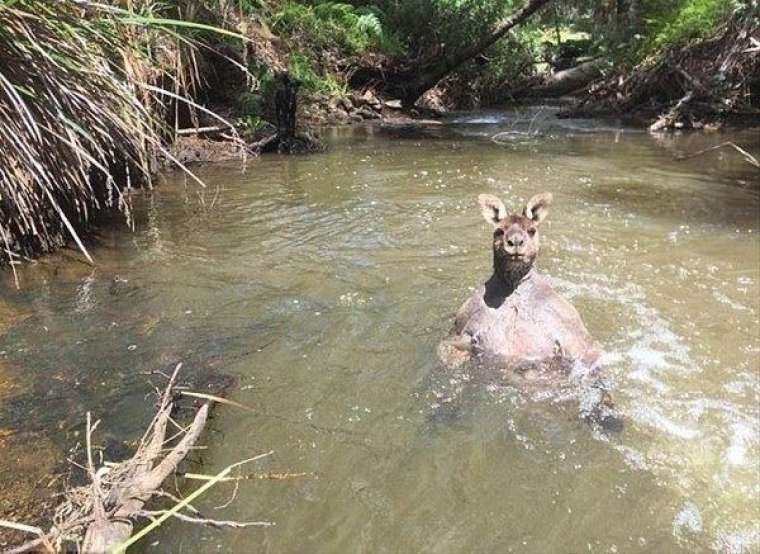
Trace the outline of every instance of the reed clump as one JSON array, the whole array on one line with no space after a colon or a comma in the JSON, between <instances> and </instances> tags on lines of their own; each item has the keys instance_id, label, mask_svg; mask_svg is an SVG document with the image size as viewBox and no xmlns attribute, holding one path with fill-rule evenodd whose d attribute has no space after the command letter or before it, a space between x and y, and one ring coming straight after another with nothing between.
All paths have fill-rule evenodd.
<instances>
[{"instance_id":1,"label":"reed clump","mask_svg":"<svg viewBox=\"0 0 760 554\"><path fill-rule=\"evenodd\" d=\"M137 53L125 36L126 29L113 14L88 2L61 2L53 4L36 0L23 0L15 2L0 2L0 203L0 233L6 261L47 251L60 246L71 237L87 255L78 233L96 212L105 208L116 208L129 219L128 189L149 183L151 156L159 143L157 122L139 96L139 85L134 63Z\"/></svg>"},{"instance_id":2,"label":"reed clump","mask_svg":"<svg viewBox=\"0 0 760 554\"><path fill-rule=\"evenodd\" d=\"M73 240L89 261L93 262L79 236L99 211L119 210L131 225L129 191L150 184L150 176L158 158L181 165L164 146L171 135L166 129L167 111L178 105L205 110L190 99L197 70L195 59L196 43L177 31L181 28L189 35L194 25L208 33L216 30L208 26L161 17L152 2L129 2L127 10L116 3L68 0L51 3L44 0L0 0L0 195L0 262L17 263L20 258L47 252ZM236 35L218 28L219 34Z\"/></svg>"}]
</instances>

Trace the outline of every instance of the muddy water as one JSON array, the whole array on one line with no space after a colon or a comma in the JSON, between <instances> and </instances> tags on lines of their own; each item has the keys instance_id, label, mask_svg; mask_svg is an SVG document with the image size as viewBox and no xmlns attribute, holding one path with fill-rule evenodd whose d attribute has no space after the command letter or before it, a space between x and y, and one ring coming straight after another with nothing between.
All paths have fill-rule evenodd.
<instances>
[{"instance_id":1,"label":"muddy water","mask_svg":"<svg viewBox=\"0 0 760 554\"><path fill-rule=\"evenodd\" d=\"M609 123L552 120L550 109L514 114L466 114L439 128L382 130L377 127L325 131L332 148L327 153L308 157L260 159L243 172L238 164L205 168L199 172L210 186L205 193L171 175L154 193L138 200L138 231L107 231L92 252L101 264L94 271L65 254L22 270L20 293L5 274L2 295L19 310L34 313L0 337L3 381L14 381L0 408L0 428L26 433L46 431L61 451L77 439L87 408L103 417L103 444L135 437L151 415L147 381L161 384L161 377L144 373L183 361L199 389L227 374L238 378L229 396L256 409L253 413L223 407L212 422L206 450L194 456L210 474L239 459L274 450L251 471L308 472L313 477L283 481L243 481L229 507L233 487L219 487L199 503L209 516L276 522L274 527L220 531L169 524L144 545L145 552L760 552L760 447L758 354L760 350L760 180L757 172L732 152L714 153L682 163L672 156L730 138L760 152L757 135L685 136L661 140ZM490 234L474 202L478 192L495 193L516 209L533 192L552 190L556 203L545 225L540 267L577 307L604 350L611 391L627 422L623 433L598 436L564 404L513 389L474 384L454 418L430 420L436 343L448 330L454 310L490 272Z\"/></svg>"}]
</instances>

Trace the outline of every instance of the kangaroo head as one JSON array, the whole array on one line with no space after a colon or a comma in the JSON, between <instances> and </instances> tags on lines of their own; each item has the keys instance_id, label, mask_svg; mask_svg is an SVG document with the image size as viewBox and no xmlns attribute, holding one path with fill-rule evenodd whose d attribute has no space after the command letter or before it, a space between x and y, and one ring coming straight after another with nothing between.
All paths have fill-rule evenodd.
<instances>
[{"instance_id":1,"label":"kangaroo head","mask_svg":"<svg viewBox=\"0 0 760 554\"><path fill-rule=\"evenodd\" d=\"M495 272L502 276L513 275L526 275L531 268L538 254L540 245L539 226L548 214L548 210L552 200L552 193L546 192L534 195L527 203L521 213L508 214L504 205L500 199L490 194L481 194L478 198L484 219L493 226L493 247Z\"/></svg>"}]
</instances>

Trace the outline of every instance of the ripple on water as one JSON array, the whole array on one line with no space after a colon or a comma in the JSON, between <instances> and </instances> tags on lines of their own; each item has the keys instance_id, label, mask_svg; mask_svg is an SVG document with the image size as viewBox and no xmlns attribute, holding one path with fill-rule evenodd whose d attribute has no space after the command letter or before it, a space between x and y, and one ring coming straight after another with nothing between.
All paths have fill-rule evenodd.
<instances>
[{"instance_id":1,"label":"ripple on water","mask_svg":"<svg viewBox=\"0 0 760 554\"><path fill-rule=\"evenodd\" d=\"M121 410L140 422L146 372L184 360L188 369L210 366L239 377L242 386L231 396L257 410L254 414L220 410L203 459L208 472L271 447L278 453L259 470L317 472L320 479L241 486L229 517L277 520L278 526L254 537L262 551L484 551L546 552L587 550L628 552L757 551L758 444L758 195L752 187L736 187L735 179L756 180L744 170L712 159L697 167L673 160L668 148L695 147L679 138L659 139L601 122L554 121L553 109L457 116L454 130L443 125L424 131L335 130L332 150L312 157L261 157L242 174L238 165L200 169L211 186L202 204L183 182L168 183L136 206L140 224L136 234L116 233L112 248L93 248L100 267L41 272L26 291L2 290L33 314L0 345L8 363L36 387L27 397L37 408L24 413L35 424L60 416L69 424L85 406L110 421ZM626 418L626 430L613 437L594 436L563 403L575 399L571 390L529 393L510 387L474 387L461 412L437 427L425 418L431 403L446 404L448 389L442 386L421 395L419 385L435 368L435 345L448 330L454 310L489 273L491 231L482 221L475 201L479 192L497 193L515 210L541 189L554 192L555 204L543 230L540 266L575 305L606 352L603 360L614 401ZM219 534L167 525L155 550L192 551L204 544L232 551L250 551L250 533ZM496 145L488 139L499 132L530 137L529 144ZM38 398L48 398L51 380L71 395L39 408ZM207 506L225 504L231 491L223 490ZM105 383L120 390L104 396Z\"/></svg>"}]
</instances>

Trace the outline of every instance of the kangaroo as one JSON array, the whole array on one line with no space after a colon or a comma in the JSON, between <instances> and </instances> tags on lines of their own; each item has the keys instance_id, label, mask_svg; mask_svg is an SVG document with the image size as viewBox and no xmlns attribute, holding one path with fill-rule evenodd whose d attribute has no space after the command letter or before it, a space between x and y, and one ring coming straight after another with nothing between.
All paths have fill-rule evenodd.
<instances>
[{"instance_id":1,"label":"kangaroo","mask_svg":"<svg viewBox=\"0 0 760 554\"><path fill-rule=\"evenodd\" d=\"M467 379L520 386L552 386L569 382L573 376L587 377L597 373L600 350L587 330L577 310L554 290L545 276L536 270L534 266L540 247L540 226L547 216L553 199L551 193L544 192L533 196L520 213L509 214L501 200L493 195L481 194L478 198L483 217L493 228L493 275L459 308L450 335L440 343L438 350L440 360L448 370L457 370L467 364L471 369ZM585 415L592 418L599 416L601 407L612 407L607 392L600 388L598 399ZM598 388L598 381L591 386Z\"/></svg>"}]
</instances>

